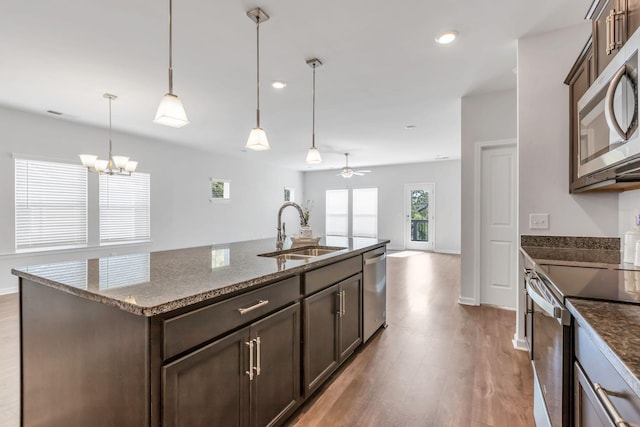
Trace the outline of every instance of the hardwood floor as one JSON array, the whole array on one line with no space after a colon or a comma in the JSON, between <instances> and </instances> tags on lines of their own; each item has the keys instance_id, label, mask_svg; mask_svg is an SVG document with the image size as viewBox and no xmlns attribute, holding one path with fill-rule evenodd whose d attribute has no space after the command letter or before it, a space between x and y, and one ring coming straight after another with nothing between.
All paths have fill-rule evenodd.
<instances>
[{"instance_id":1,"label":"hardwood floor","mask_svg":"<svg viewBox=\"0 0 640 427\"><path fill-rule=\"evenodd\" d=\"M294 416L286 426L292 427L357 426L373 427L442 426L500 427L534 426L532 411L532 372L526 353L514 350L511 343L515 324L515 313L490 307L470 307L457 304L460 282L460 256L420 252L412 257L388 257L388 329L381 331L352 358L329 383L324 386ZM17 427L19 423L18 295L0 296L0 426Z\"/></svg>"},{"instance_id":2,"label":"hardwood floor","mask_svg":"<svg viewBox=\"0 0 640 427\"><path fill-rule=\"evenodd\" d=\"M287 427L354 426L380 427L403 426L448 426L499 427L534 426L532 407L533 380L531 367L525 352L514 350L511 342L515 325L515 312L488 307L470 307L457 304L460 276L460 256L422 253L407 257L388 257L387 268L388 328L379 333L359 351L357 355L290 420Z\"/></svg>"},{"instance_id":3,"label":"hardwood floor","mask_svg":"<svg viewBox=\"0 0 640 427\"><path fill-rule=\"evenodd\" d=\"M6 295L0 296L0 426L9 427L19 427L19 319L18 296L17 294Z\"/></svg>"}]
</instances>

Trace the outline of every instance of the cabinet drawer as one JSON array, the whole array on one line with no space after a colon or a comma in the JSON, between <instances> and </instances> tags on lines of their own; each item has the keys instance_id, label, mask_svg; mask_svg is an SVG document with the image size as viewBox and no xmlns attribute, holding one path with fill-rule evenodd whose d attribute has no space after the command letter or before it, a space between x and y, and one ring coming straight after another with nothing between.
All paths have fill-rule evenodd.
<instances>
[{"instance_id":1,"label":"cabinet drawer","mask_svg":"<svg viewBox=\"0 0 640 427\"><path fill-rule=\"evenodd\" d=\"M583 327L577 325L575 337L575 355L583 369L591 384L600 384L607 392L608 397L612 404L619 413L627 422L635 424L640 424L640 399L628 385L622 377L615 369L587 334ZM599 403L604 405L604 401Z\"/></svg>"},{"instance_id":2,"label":"cabinet drawer","mask_svg":"<svg viewBox=\"0 0 640 427\"><path fill-rule=\"evenodd\" d=\"M362 256L357 256L308 272L304 276L304 294L307 295L332 285L362 271Z\"/></svg>"},{"instance_id":3,"label":"cabinet drawer","mask_svg":"<svg viewBox=\"0 0 640 427\"><path fill-rule=\"evenodd\" d=\"M165 360L246 323L250 322L295 300L300 296L299 277L295 276L256 290L168 319L163 322L163 359Z\"/></svg>"}]
</instances>

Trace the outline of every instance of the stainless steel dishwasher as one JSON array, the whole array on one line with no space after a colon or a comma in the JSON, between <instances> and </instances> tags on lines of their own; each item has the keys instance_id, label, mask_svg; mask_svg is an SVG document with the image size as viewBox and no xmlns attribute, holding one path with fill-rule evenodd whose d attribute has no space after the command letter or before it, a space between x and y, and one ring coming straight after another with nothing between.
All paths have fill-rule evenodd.
<instances>
[{"instance_id":1,"label":"stainless steel dishwasher","mask_svg":"<svg viewBox=\"0 0 640 427\"><path fill-rule=\"evenodd\" d=\"M363 338L364 342L368 341L371 336L382 326L386 327L386 247L382 247L363 254L363 327Z\"/></svg>"}]
</instances>

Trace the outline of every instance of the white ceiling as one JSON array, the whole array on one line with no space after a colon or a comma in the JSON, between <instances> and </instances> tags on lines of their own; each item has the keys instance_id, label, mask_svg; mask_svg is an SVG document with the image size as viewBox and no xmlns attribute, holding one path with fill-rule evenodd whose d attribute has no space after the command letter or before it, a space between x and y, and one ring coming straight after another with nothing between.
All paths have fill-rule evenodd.
<instances>
[{"instance_id":1,"label":"white ceiling","mask_svg":"<svg viewBox=\"0 0 640 427\"><path fill-rule=\"evenodd\" d=\"M516 87L516 44L522 36L581 23L591 0L437 0L326 0L322 1L296 0L263 1L243 0L174 0L174 92L182 99L191 124L178 130L152 123L158 103L168 88L168 0L7 0L0 3L0 105L46 114L50 109L65 113L60 119L105 127L108 122L108 103L101 97L106 91L120 96L113 104L113 125L116 130L162 139L229 155L251 157L298 170L309 170L303 161L311 141L311 105L312 71L304 61L315 56L325 64L317 70L316 142L324 161L313 169L338 168L344 163L343 152L351 152L350 165L357 167L433 160L437 156L460 157L460 98L466 95ZM272 17L261 26L261 122L273 149L266 152L242 152L250 129L255 126L255 25L244 13L258 5ZM433 41L437 33L455 28L461 35L452 45L442 46ZM284 79L288 85L284 90L272 89L270 82ZM405 125L415 125L415 130L404 130Z\"/></svg>"}]
</instances>

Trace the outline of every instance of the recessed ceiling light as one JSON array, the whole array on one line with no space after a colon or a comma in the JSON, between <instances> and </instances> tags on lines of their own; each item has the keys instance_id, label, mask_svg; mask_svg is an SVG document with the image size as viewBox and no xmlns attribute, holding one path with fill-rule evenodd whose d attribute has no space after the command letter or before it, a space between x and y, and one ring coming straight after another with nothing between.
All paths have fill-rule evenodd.
<instances>
[{"instance_id":1,"label":"recessed ceiling light","mask_svg":"<svg viewBox=\"0 0 640 427\"><path fill-rule=\"evenodd\" d=\"M414 125L407 125L403 127L405 128L403 129L408 130L413 130L417 127Z\"/></svg>"},{"instance_id":2,"label":"recessed ceiling light","mask_svg":"<svg viewBox=\"0 0 640 427\"><path fill-rule=\"evenodd\" d=\"M58 111L52 110L47 110L47 113L54 115L60 116L64 114L63 113Z\"/></svg>"},{"instance_id":3,"label":"recessed ceiling light","mask_svg":"<svg viewBox=\"0 0 640 427\"><path fill-rule=\"evenodd\" d=\"M450 158L448 157L450 156L442 155L437 155L433 158L437 160L442 160Z\"/></svg>"},{"instance_id":4,"label":"recessed ceiling light","mask_svg":"<svg viewBox=\"0 0 640 427\"><path fill-rule=\"evenodd\" d=\"M435 40L439 43L442 44L448 44L452 42L457 38L459 32L452 30L441 33Z\"/></svg>"},{"instance_id":5,"label":"recessed ceiling light","mask_svg":"<svg viewBox=\"0 0 640 427\"><path fill-rule=\"evenodd\" d=\"M282 81L273 81L272 83L272 87L278 89L282 89L286 87L287 86L286 82Z\"/></svg>"}]
</instances>

